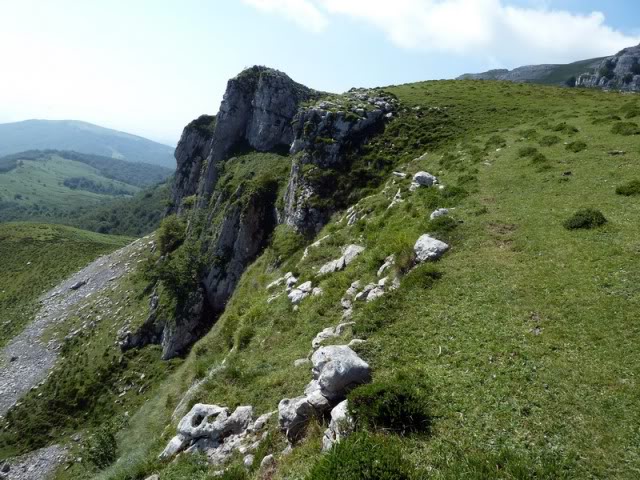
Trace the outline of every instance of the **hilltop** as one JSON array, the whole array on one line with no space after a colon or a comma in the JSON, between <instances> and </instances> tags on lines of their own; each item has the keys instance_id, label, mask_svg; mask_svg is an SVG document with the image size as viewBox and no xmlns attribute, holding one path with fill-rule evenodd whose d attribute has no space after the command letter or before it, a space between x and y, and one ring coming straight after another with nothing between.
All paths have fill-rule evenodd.
<instances>
[{"instance_id":1,"label":"hilltop","mask_svg":"<svg viewBox=\"0 0 640 480\"><path fill-rule=\"evenodd\" d=\"M85 122L73 120L34 120L0 124L0 156L8 155L31 150L42 150L49 149L75 151L81 153L96 155L133 162L139 162L162 166L171 169L175 169L175 161L173 156L174 148L138 136L106 128Z\"/></svg>"},{"instance_id":2,"label":"hilltop","mask_svg":"<svg viewBox=\"0 0 640 480\"><path fill-rule=\"evenodd\" d=\"M178 167L171 193L170 213L154 236L141 240L129 254L129 269L102 291L87 296L42 335L60 346L61 356L45 381L8 411L0 435L0 456L65 451L54 478L139 479L328 479L395 478L399 479L634 478L640 466L636 417L640 407L635 379L640 369L637 316L640 305L638 247L640 204L639 101L632 95L509 82L433 81L331 94L308 89L277 70L254 66L230 80L219 111L186 125L176 152ZM23 460L8 460L13 472Z\"/></svg>"}]
</instances>

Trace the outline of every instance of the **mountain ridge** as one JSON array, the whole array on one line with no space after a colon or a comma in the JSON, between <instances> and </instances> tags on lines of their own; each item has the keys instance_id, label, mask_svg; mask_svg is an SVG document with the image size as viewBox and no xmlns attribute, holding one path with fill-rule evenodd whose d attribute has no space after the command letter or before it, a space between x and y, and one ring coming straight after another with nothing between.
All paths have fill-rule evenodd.
<instances>
[{"instance_id":1,"label":"mountain ridge","mask_svg":"<svg viewBox=\"0 0 640 480\"><path fill-rule=\"evenodd\" d=\"M71 150L83 153L99 155L133 162L148 163L163 166L167 168L175 168L175 160L173 156L174 148L139 136L78 120L52 120L30 119L24 121L0 124L0 156L12 154L30 150L49 149L64 150Z\"/></svg>"}]
</instances>

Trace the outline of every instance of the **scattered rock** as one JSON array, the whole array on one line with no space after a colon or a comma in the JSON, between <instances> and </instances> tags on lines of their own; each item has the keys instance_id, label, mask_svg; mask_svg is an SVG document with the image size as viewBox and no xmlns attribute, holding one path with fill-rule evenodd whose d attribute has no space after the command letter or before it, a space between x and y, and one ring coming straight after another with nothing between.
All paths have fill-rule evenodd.
<instances>
[{"instance_id":1,"label":"scattered rock","mask_svg":"<svg viewBox=\"0 0 640 480\"><path fill-rule=\"evenodd\" d=\"M389 255L385 260L385 261L382 266L378 269L377 274L378 277L380 277L390 268L394 265L395 261L395 256L393 255Z\"/></svg>"},{"instance_id":2,"label":"scattered rock","mask_svg":"<svg viewBox=\"0 0 640 480\"><path fill-rule=\"evenodd\" d=\"M146 478L145 480L160 480L160 478L158 474L153 474L155 475L152 475Z\"/></svg>"},{"instance_id":3,"label":"scattered rock","mask_svg":"<svg viewBox=\"0 0 640 480\"><path fill-rule=\"evenodd\" d=\"M329 346L318 349L311 357L313 378L318 381L321 394L332 401L341 400L352 389L356 386L370 381L371 373L369 365L347 346Z\"/></svg>"},{"instance_id":4,"label":"scattered rock","mask_svg":"<svg viewBox=\"0 0 640 480\"><path fill-rule=\"evenodd\" d=\"M437 260L439 258L448 250L449 246L445 243L425 234L419 238L414 246L414 251L416 255L416 261L421 263L421 262Z\"/></svg>"},{"instance_id":5,"label":"scattered rock","mask_svg":"<svg viewBox=\"0 0 640 480\"><path fill-rule=\"evenodd\" d=\"M328 327L319 332L316 336L312 341L312 348L315 349L319 348L320 346L325 340L341 336L346 328L355 324L355 322L346 322L342 323L335 327Z\"/></svg>"},{"instance_id":6,"label":"scattered rock","mask_svg":"<svg viewBox=\"0 0 640 480\"><path fill-rule=\"evenodd\" d=\"M168 460L183 450L188 453L200 451L205 453L212 464L217 465L223 464L236 452L246 452L257 447L262 439L258 432L263 429L274 412L260 416L256 421L252 423L253 408L249 406L240 406L229 416L227 408L215 405L197 404L178 422L177 435L173 437L158 458Z\"/></svg>"},{"instance_id":7,"label":"scattered rock","mask_svg":"<svg viewBox=\"0 0 640 480\"><path fill-rule=\"evenodd\" d=\"M279 417L279 422L280 426L285 433L288 439L293 442L296 441L304 429L308 420L313 416L315 412L310 402L308 401L307 396L303 395L292 399L282 399L279 403L278 407Z\"/></svg>"},{"instance_id":8,"label":"scattered rock","mask_svg":"<svg viewBox=\"0 0 640 480\"><path fill-rule=\"evenodd\" d=\"M244 466L248 469L249 468L253 465L255 459L254 455L250 454L249 454L244 457L243 462Z\"/></svg>"},{"instance_id":9,"label":"scattered rock","mask_svg":"<svg viewBox=\"0 0 640 480\"><path fill-rule=\"evenodd\" d=\"M406 178L407 174L402 172L394 171L392 174L397 177L402 178Z\"/></svg>"},{"instance_id":10,"label":"scattered rock","mask_svg":"<svg viewBox=\"0 0 640 480\"><path fill-rule=\"evenodd\" d=\"M334 272L342 270L348 265L361 253L366 249L360 245L352 245L345 246L343 250L343 255L339 259L331 261L322 266L319 271L317 275L323 275Z\"/></svg>"},{"instance_id":11,"label":"scattered rock","mask_svg":"<svg viewBox=\"0 0 640 480\"><path fill-rule=\"evenodd\" d=\"M353 432L354 428L354 423L348 411L348 400L344 400L331 410L331 421L324 433L322 451L325 452L331 449L333 445L339 442Z\"/></svg>"},{"instance_id":12,"label":"scattered rock","mask_svg":"<svg viewBox=\"0 0 640 480\"><path fill-rule=\"evenodd\" d=\"M430 187L438 183L438 179L434 176L427 172L421 171L414 174L413 181L410 187L410 190L413 191L421 187Z\"/></svg>"},{"instance_id":13,"label":"scattered rock","mask_svg":"<svg viewBox=\"0 0 640 480\"><path fill-rule=\"evenodd\" d=\"M275 459L273 455L270 454L265 456L262 460L260 464L260 469L263 470L274 467L275 465Z\"/></svg>"},{"instance_id":14,"label":"scattered rock","mask_svg":"<svg viewBox=\"0 0 640 480\"><path fill-rule=\"evenodd\" d=\"M293 365L297 368L305 365L310 364L310 360L305 358L301 358L294 361Z\"/></svg>"},{"instance_id":15,"label":"scattered rock","mask_svg":"<svg viewBox=\"0 0 640 480\"><path fill-rule=\"evenodd\" d=\"M75 283L68 288L71 290L77 290L83 286L87 284L86 280L82 280Z\"/></svg>"},{"instance_id":16,"label":"scattered rock","mask_svg":"<svg viewBox=\"0 0 640 480\"><path fill-rule=\"evenodd\" d=\"M449 214L449 210L445 208L439 208L441 209L437 209L430 214L430 220L434 220L435 219L443 216L447 216Z\"/></svg>"}]
</instances>

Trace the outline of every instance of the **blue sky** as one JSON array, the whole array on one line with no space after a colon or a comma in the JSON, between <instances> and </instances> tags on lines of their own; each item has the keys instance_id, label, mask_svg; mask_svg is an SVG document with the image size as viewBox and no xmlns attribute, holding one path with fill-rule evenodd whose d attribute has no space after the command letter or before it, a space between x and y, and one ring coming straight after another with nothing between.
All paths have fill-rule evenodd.
<instances>
[{"instance_id":1,"label":"blue sky","mask_svg":"<svg viewBox=\"0 0 640 480\"><path fill-rule=\"evenodd\" d=\"M176 143L185 124L202 113L216 113L228 78L254 63L268 65L287 72L294 79L315 88L330 91L343 91L353 86L377 86L429 79L451 78L465 72L543 62L564 62L612 54L623 47L640 43L640 2L623 0L262 0L91 0L0 0L0 123L30 118L79 119L130 132L168 143Z\"/></svg>"}]
</instances>

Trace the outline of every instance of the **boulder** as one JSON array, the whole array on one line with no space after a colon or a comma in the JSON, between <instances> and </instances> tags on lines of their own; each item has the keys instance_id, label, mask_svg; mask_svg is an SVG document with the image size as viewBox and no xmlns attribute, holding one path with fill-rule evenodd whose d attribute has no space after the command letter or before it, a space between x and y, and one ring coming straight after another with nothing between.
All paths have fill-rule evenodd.
<instances>
[{"instance_id":1,"label":"boulder","mask_svg":"<svg viewBox=\"0 0 640 480\"><path fill-rule=\"evenodd\" d=\"M441 209L437 209L430 214L430 220L434 220L435 219L443 216L447 216L449 214L449 210L445 208L439 208Z\"/></svg>"},{"instance_id":2,"label":"boulder","mask_svg":"<svg viewBox=\"0 0 640 480\"><path fill-rule=\"evenodd\" d=\"M253 465L255 459L254 455L250 454L249 454L244 457L243 462L244 466L248 469L249 468Z\"/></svg>"},{"instance_id":3,"label":"boulder","mask_svg":"<svg viewBox=\"0 0 640 480\"><path fill-rule=\"evenodd\" d=\"M224 430L226 422L228 418L228 409L216 405L198 404L194 405L187 415L184 416L177 426L178 433L189 439L194 439L204 437L218 437Z\"/></svg>"},{"instance_id":4,"label":"boulder","mask_svg":"<svg viewBox=\"0 0 640 480\"><path fill-rule=\"evenodd\" d=\"M410 189L414 190L420 187L430 187L438 183L438 179L433 175L427 172L421 171L414 174L413 181Z\"/></svg>"},{"instance_id":5,"label":"boulder","mask_svg":"<svg viewBox=\"0 0 640 480\"><path fill-rule=\"evenodd\" d=\"M292 304L296 305L299 303L310 294L310 292L306 292L297 288L292 290L288 293L288 297Z\"/></svg>"},{"instance_id":6,"label":"boulder","mask_svg":"<svg viewBox=\"0 0 640 480\"><path fill-rule=\"evenodd\" d=\"M279 402L278 409L279 424L289 440L293 442L297 440L304 429L308 420L313 416L315 412L313 407L305 395L289 399L283 399Z\"/></svg>"},{"instance_id":7,"label":"boulder","mask_svg":"<svg viewBox=\"0 0 640 480\"><path fill-rule=\"evenodd\" d=\"M354 260L357 256L365 250L365 248L361 246L352 244L347 246L343 248L343 255L339 258L335 260L328 262L319 269L318 275L323 275L331 273L342 270Z\"/></svg>"},{"instance_id":8,"label":"boulder","mask_svg":"<svg viewBox=\"0 0 640 480\"><path fill-rule=\"evenodd\" d=\"M331 410L331 420L329 426L324 433L322 450L325 452L331 449L333 445L339 442L353 432L354 428L354 423L348 411L348 401L344 400Z\"/></svg>"},{"instance_id":9,"label":"boulder","mask_svg":"<svg viewBox=\"0 0 640 480\"><path fill-rule=\"evenodd\" d=\"M172 438L164 449L159 456L159 459L164 460L170 459L175 455L181 451L188 445L189 441L188 437L181 434L178 434Z\"/></svg>"},{"instance_id":10,"label":"boulder","mask_svg":"<svg viewBox=\"0 0 640 480\"><path fill-rule=\"evenodd\" d=\"M347 346L329 346L318 349L311 357L313 377L317 381L323 396L332 401L338 401L344 398L349 391L358 385L369 382L371 378L371 371L369 365Z\"/></svg>"},{"instance_id":11,"label":"boulder","mask_svg":"<svg viewBox=\"0 0 640 480\"><path fill-rule=\"evenodd\" d=\"M270 454L265 456L262 460L260 464L260 469L263 470L270 468L271 468L276 465L275 464L275 460L274 455Z\"/></svg>"},{"instance_id":12,"label":"boulder","mask_svg":"<svg viewBox=\"0 0 640 480\"><path fill-rule=\"evenodd\" d=\"M416 261L421 263L421 262L437 260L439 258L449 249L449 245L426 234L419 238L414 246L414 251L416 255Z\"/></svg>"}]
</instances>

